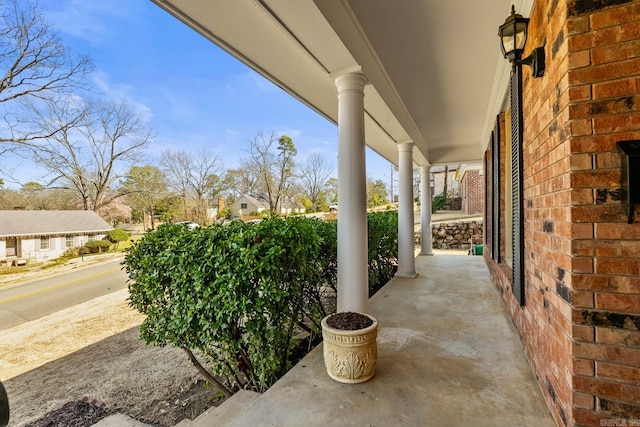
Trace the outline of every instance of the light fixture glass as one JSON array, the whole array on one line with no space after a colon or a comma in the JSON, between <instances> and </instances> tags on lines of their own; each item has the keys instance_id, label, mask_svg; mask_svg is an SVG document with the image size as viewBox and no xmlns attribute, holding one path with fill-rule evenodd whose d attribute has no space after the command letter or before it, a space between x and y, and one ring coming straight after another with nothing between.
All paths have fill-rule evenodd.
<instances>
[{"instance_id":1,"label":"light fixture glass","mask_svg":"<svg viewBox=\"0 0 640 427\"><path fill-rule=\"evenodd\" d=\"M501 47L504 57L511 61L517 58L519 59L527 40L528 26L529 19L515 13L515 8L512 4L511 14L499 28L499 34L501 41Z\"/></svg>"}]
</instances>

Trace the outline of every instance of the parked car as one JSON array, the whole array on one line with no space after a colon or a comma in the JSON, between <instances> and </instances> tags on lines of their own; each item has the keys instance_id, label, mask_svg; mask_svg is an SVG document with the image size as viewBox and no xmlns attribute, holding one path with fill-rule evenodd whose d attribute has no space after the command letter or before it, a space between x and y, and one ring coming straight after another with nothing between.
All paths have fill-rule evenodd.
<instances>
[{"instance_id":1,"label":"parked car","mask_svg":"<svg viewBox=\"0 0 640 427\"><path fill-rule=\"evenodd\" d=\"M329 206L329 210L332 211L337 211L338 209L338 203L333 203Z\"/></svg>"},{"instance_id":2,"label":"parked car","mask_svg":"<svg viewBox=\"0 0 640 427\"><path fill-rule=\"evenodd\" d=\"M190 230L194 230L194 229L199 227L199 224L196 223L191 221L182 221L174 223L177 225L186 225Z\"/></svg>"}]
</instances>

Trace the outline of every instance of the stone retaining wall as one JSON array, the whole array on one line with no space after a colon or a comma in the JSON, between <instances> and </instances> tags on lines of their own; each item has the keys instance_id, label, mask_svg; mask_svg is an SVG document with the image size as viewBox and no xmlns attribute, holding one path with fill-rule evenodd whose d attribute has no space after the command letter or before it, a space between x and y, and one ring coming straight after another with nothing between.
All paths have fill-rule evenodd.
<instances>
[{"instance_id":1,"label":"stone retaining wall","mask_svg":"<svg viewBox=\"0 0 640 427\"><path fill-rule=\"evenodd\" d=\"M483 244L483 220L473 220L471 221L450 222L436 223L432 224L432 237L434 249L470 249L471 243L476 244Z\"/></svg>"}]
</instances>

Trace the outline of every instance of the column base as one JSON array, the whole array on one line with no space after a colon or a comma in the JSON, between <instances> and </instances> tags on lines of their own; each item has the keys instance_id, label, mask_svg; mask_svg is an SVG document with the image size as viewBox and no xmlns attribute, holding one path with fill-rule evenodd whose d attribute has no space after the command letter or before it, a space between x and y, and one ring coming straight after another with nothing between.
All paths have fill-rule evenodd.
<instances>
[{"instance_id":1,"label":"column base","mask_svg":"<svg viewBox=\"0 0 640 427\"><path fill-rule=\"evenodd\" d=\"M408 278L413 279L419 276L417 272L411 273L404 273L396 272L394 275L394 277L403 278Z\"/></svg>"},{"instance_id":2,"label":"column base","mask_svg":"<svg viewBox=\"0 0 640 427\"><path fill-rule=\"evenodd\" d=\"M419 255L420 256L432 256L435 255L431 252L432 253L424 253L420 252Z\"/></svg>"}]
</instances>

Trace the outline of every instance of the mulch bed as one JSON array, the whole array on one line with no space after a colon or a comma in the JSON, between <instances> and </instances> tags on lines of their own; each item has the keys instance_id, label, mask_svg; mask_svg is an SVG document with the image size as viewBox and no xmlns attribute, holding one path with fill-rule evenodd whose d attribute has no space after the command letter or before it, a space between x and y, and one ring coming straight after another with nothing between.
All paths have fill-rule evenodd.
<instances>
[{"instance_id":1,"label":"mulch bed","mask_svg":"<svg viewBox=\"0 0 640 427\"><path fill-rule=\"evenodd\" d=\"M44 415L40 418L25 425L25 427L87 427L93 425L113 412L104 404L99 402L84 399L82 400L67 402L61 407Z\"/></svg>"}]
</instances>

